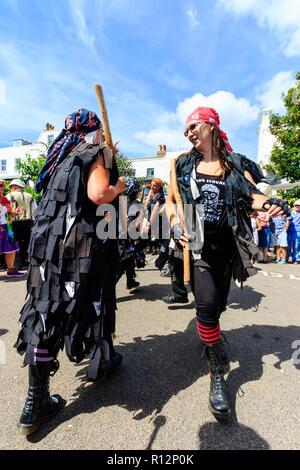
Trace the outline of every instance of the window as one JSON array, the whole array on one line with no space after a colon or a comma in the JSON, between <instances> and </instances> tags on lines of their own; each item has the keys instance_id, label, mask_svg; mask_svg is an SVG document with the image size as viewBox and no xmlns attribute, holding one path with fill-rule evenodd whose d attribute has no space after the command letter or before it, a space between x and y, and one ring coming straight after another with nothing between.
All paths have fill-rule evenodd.
<instances>
[{"instance_id":1,"label":"window","mask_svg":"<svg viewBox=\"0 0 300 470\"><path fill-rule=\"evenodd\" d=\"M48 135L48 144L49 146L53 143L54 139L54 135L52 134L50 135Z\"/></svg>"},{"instance_id":2,"label":"window","mask_svg":"<svg viewBox=\"0 0 300 470\"><path fill-rule=\"evenodd\" d=\"M6 172L6 162L8 161L4 160L1 160L1 167L0 165L1 172Z\"/></svg>"},{"instance_id":3,"label":"window","mask_svg":"<svg viewBox=\"0 0 300 470\"><path fill-rule=\"evenodd\" d=\"M132 176L135 177L136 175L136 169L132 169L131 172L132 172Z\"/></svg>"},{"instance_id":4,"label":"window","mask_svg":"<svg viewBox=\"0 0 300 470\"><path fill-rule=\"evenodd\" d=\"M150 177L154 176L154 168L147 168L147 177L151 176Z\"/></svg>"}]
</instances>

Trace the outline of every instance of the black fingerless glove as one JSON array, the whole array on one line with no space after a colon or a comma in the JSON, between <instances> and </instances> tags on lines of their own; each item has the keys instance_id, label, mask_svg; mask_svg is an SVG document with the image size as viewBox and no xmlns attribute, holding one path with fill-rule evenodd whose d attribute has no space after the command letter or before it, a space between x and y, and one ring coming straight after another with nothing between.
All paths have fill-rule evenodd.
<instances>
[{"instance_id":1,"label":"black fingerless glove","mask_svg":"<svg viewBox=\"0 0 300 470\"><path fill-rule=\"evenodd\" d=\"M178 223L177 222L170 230L170 234L171 238L172 238L176 241L178 241L181 237L184 232L182 229L180 224Z\"/></svg>"},{"instance_id":2,"label":"black fingerless glove","mask_svg":"<svg viewBox=\"0 0 300 470\"><path fill-rule=\"evenodd\" d=\"M290 211L288 207L286 202L280 199L276 198L271 198L266 201L265 202L262 206L265 210L266 209L265 206L266 204L273 205L273 204L278 205L282 208L287 216L290 216Z\"/></svg>"}]
</instances>

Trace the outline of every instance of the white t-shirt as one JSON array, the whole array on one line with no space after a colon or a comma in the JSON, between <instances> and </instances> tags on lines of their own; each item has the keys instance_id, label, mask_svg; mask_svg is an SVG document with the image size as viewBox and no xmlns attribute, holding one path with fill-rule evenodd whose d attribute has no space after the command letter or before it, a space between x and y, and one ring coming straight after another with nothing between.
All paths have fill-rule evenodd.
<instances>
[{"instance_id":1,"label":"white t-shirt","mask_svg":"<svg viewBox=\"0 0 300 470\"><path fill-rule=\"evenodd\" d=\"M7 224L6 214L7 212L7 207L3 205L0 204L1 217L0 224Z\"/></svg>"}]
</instances>

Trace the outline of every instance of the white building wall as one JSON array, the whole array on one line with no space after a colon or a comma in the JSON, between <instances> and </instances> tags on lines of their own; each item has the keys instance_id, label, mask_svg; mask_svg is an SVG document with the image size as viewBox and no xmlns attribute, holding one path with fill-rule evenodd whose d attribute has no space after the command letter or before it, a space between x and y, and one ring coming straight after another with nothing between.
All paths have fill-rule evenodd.
<instances>
[{"instance_id":1,"label":"white building wall","mask_svg":"<svg viewBox=\"0 0 300 470\"><path fill-rule=\"evenodd\" d=\"M21 139L14 141L16 144L19 142L23 145L17 145L10 147L0 148L0 179L10 180L19 176L16 170L16 163L18 159L24 160L28 157L25 155L30 154L31 158L37 159L42 157L46 155L49 144L57 137L61 130L48 130L50 131L43 130L40 134L36 142L32 143L24 143ZM4 168L4 162L6 162L5 165L5 171Z\"/></svg>"},{"instance_id":2,"label":"white building wall","mask_svg":"<svg viewBox=\"0 0 300 470\"><path fill-rule=\"evenodd\" d=\"M263 166L269 163L269 159L272 151L273 146L276 140L275 136L271 135L269 128L270 120L270 116L274 111L271 109L263 109L259 115L259 121L260 123L257 129L258 139L258 148L257 163L259 163L263 170Z\"/></svg>"},{"instance_id":3,"label":"white building wall","mask_svg":"<svg viewBox=\"0 0 300 470\"><path fill-rule=\"evenodd\" d=\"M179 151L166 152L165 156L156 156L147 158L143 158L129 159L131 161L133 169L135 170L135 176L139 178L148 178L147 174L147 170L153 168L154 172L153 176L149 176L149 179L158 178L165 182L169 184L171 167L171 159L176 158L181 154L189 150L188 147L187 149Z\"/></svg>"}]
</instances>

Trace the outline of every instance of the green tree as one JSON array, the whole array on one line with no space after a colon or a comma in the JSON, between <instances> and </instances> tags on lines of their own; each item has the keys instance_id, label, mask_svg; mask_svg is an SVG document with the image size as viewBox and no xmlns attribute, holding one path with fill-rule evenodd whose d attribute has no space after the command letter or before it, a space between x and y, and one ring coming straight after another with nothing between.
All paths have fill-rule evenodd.
<instances>
[{"instance_id":1,"label":"green tree","mask_svg":"<svg viewBox=\"0 0 300 470\"><path fill-rule=\"evenodd\" d=\"M127 156L121 153L117 153L116 156L117 163L119 171L121 176L128 177L132 177L134 172L133 171L132 162L128 160Z\"/></svg>"},{"instance_id":2,"label":"green tree","mask_svg":"<svg viewBox=\"0 0 300 470\"><path fill-rule=\"evenodd\" d=\"M282 97L286 110L286 114L281 116L278 114L272 114L270 118L270 133L276 137L276 143L274 144L270 158L270 163L264 167L267 173L271 173L280 178L285 178L292 183L300 180L300 72L296 77L297 80L295 86L288 91L286 95L282 92Z\"/></svg>"},{"instance_id":3,"label":"green tree","mask_svg":"<svg viewBox=\"0 0 300 470\"><path fill-rule=\"evenodd\" d=\"M17 164L16 169L20 178L26 183L30 180L35 183L37 179L39 173L46 159L44 157L37 159L33 159L28 152L26 155L27 158L24 160L19 160ZM37 194L34 189L28 186L24 189L28 192L33 195L37 202L39 202L41 198L42 194Z\"/></svg>"},{"instance_id":4,"label":"green tree","mask_svg":"<svg viewBox=\"0 0 300 470\"><path fill-rule=\"evenodd\" d=\"M19 176L22 180L26 182L30 180L31 180L35 183L37 179L39 173L46 159L45 158L33 159L29 153L27 153L26 156L27 158L24 160L19 160L17 164L17 168L16 168Z\"/></svg>"}]
</instances>

